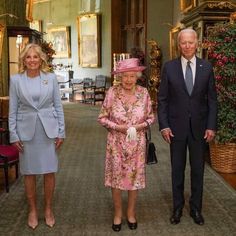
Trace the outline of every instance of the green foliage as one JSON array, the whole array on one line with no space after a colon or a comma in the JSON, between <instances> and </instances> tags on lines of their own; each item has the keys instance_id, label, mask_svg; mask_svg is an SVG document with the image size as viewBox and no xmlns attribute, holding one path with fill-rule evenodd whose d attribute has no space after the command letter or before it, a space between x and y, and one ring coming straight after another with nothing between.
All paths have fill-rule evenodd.
<instances>
[{"instance_id":1,"label":"green foliage","mask_svg":"<svg viewBox=\"0 0 236 236\"><path fill-rule=\"evenodd\" d=\"M208 56L213 64L216 81L217 96L218 104L218 129L216 137L216 141L220 143L236 143L236 23L227 23L216 24L209 33L208 37L204 44L204 45L208 50Z\"/></svg>"}]
</instances>

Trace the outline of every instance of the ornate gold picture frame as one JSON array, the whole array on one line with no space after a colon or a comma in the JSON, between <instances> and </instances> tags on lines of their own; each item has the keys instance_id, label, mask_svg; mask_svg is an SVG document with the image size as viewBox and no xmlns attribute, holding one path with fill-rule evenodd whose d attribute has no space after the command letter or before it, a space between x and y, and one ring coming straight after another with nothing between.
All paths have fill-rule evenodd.
<instances>
[{"instance_id":1,"label":"ornate gold picture frame","mask_svg":"<svg viewBox=\"0 0 236 236\"><path fill-rule=\"evenodd\" d=\"M0 61L1 63L2 53L2 49L4 36L5 26L1 24L0 25Z\"/></svg>"},{"instance_id":2,"label":"ornate gold picture frame","mask_svg":"<svg viewBox=\"0 0 236 236\"><path fill-rule=\"evenodd\" d=\"M42 20L32 20L34 21L30 22L30 24L29 24L31 29L38 30L36 31L42 32Z\"/></svg>"},{"instance_id":3,"label":"ornate gold picture frame","mask_svg":"<svg viewBox=\"0 0 236 236\"><path fill-rule=\"evenodd\" d=\"M193 8L197 6L197 0L180 0L180 8L182 12L187 12Z\"/></svg>"},{"instance_id":4,"label":"ornate gold picture frame","mask_svg":"<svg viewBox=\"0 0 236 236\"><path fill-rule=\"evenodd\" d=\"M56 52L56 55L54 55L54 58L67 58L71 57L70 35L70 27L68 26L59 26L54 28L50 28L47 30L48 36L48 41L52 43L53 44L53 48Z\"/></svg>"},{"instance_id":5,"label":"ornate gold picture frame","mask_svg":"<svg viewBox=\"0 0 236 236\"><path fill-rule=\"evenodd\" d=\"M26 3L26 20L31 21L29 22L33 21L33 16L32 18L33 12L33 0L27 0Z\"/></svg>"},{"instance_id":6,"label":"ornate gold picture frame","mask_svg":"<svg viewBox=\"0 0 236 236\"><path fill-rule=\"evenodd\" d=\"M100 67L101 65L101 40L100 31L101 15L93 13L91 14L85 14L78 16L78 40L79 46L78 44L79 50L79 64L83 67Z\"/></svg>"},{"instance_id":7,"label":"ornate gold picture frame","mask_svg":"<svg viewBox=\"0 0 236 236\"><path fill-rule=\"evenodd\" d=\"M179 26L177 27L176 27L170 30L169 36L170 44L170 59L173 59L179 56L178 49L178 45L177 38L178 34L180 31L181 30Z\"/></svg>"}]
</instances>

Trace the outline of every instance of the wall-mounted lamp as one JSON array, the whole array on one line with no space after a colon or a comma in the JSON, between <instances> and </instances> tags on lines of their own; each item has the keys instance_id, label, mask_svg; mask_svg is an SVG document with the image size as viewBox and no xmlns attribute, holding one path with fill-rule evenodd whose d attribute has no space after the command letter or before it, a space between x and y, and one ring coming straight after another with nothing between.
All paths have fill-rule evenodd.
<instances>
[{"instance_id":1,"label":"wall-mounted lamp","mask_svg":"<svg viewBox=\"0 0 236 236\"><path fill-rule=\"evenodd\" d=\"M21 46L23 42L23 39L22 35L17 35L16 42L16 47L20 49Z\"/></svg>"}]
</instances>

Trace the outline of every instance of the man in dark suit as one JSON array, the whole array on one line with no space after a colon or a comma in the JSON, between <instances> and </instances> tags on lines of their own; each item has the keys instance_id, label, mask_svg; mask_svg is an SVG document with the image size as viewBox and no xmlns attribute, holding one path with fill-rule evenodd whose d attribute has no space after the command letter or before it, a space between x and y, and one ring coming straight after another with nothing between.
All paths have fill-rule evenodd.
<instances>
[{"instance_id":1,"label":"man in dark suit","mask_svg":"<svg viewBox=\"0 0 236 236\"><path fill-rule=\"evenodd\" d=\"M191 195L189 200L190 208L190 215L196 224L203 225L204 219L201 213L202 207L203 178L204 172L204 155L206 143L211 141L215 136L217 112L217 102L213 70L210 63L195 56L198 43L197 35L195 31L191 29L183 29L178 36L178 45L181 56L164 64L162 73L160 89L158 97L158 116L160 131L165 141L170 144L172 175L173 209L173 213L170 219L171 224L178 224L182 215L182 210L184 206L184 183L187 148L189 152L189 159L191 171Z\"/></svg>"}]
</instances>

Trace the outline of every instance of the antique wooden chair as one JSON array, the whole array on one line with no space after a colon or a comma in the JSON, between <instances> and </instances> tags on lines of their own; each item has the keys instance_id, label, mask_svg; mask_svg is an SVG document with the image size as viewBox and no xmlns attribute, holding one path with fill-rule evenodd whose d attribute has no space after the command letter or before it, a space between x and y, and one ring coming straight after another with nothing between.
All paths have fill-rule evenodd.
<instances>
[{"instance_id":1,"label":"antique wooden chair","mask_svg":"<svg viewBox=\"0 0 236 236\"><path fill-rule=\"evenodd\" d=\"M90 89L89 94L90 92L91 103L96 104L96 102L100 101L104 101L106 89L107 76L101 75L97 75L95 79L94 85L87 89Z\"/></svg>"},{"instance_id":2,"label":"antique wooden chair","mask_svg":"<svg viewBox=\"0 0 236 236\"><path fill-rule=\"evenodd\" d=\"M9 175L8 170L13 166L15 166L15 172L16 180L18 177L18 171L19 157L19 153L17 149L15 147L8 144L5 145L1 143L3 143L3 140L8 140L8 132L6 129L2 128L0 128L1 141L0 148L0 168L4 168L5 186L6 192L9 192ZM6 134L5 136L3 135Z\"/></svg>"},{"instance_id":3,"label":"antique wooden chair","mask_svg":"<svg viewBox=\"0 0 236 236\"><path fill-rule=\"evenodd\" d=\"M83 81L83 93L82 91L83 101L85 103L91 103L92 99L93 89L93 79L91 78L84 78Z\"/></svg>"}]
</instances>

